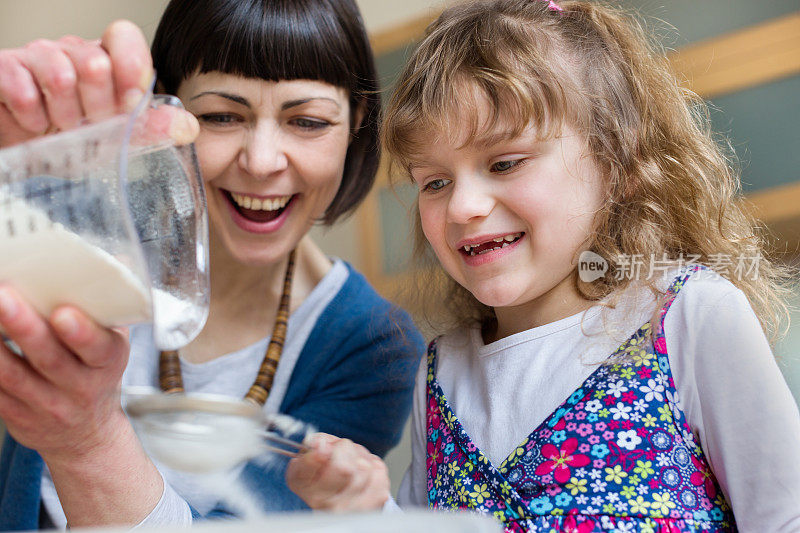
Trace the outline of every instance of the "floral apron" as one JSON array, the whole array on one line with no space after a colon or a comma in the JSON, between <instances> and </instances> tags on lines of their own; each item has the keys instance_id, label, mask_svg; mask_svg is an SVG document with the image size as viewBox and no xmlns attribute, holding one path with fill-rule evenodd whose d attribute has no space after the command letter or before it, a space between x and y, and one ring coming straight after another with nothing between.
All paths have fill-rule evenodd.
<instances>
[{"instance_id":1,"label":"floral apron","mask_svg":"<svg viewBox=\"0 0 800 533\"><path fill-rule=\"evenodd\" d=\"M429 347L427 386L427 485L429 506L436 509L470 509L498 518L509 532L572 532L585 533L601 531L643 532L707 532L736 531L733 516L705 457L682 412L670 369L663 329L664 316L687 279L699 266L683 272L669 287L651 343L651 322L644 325L611 355L624 358L619 363L602 365L496 468L473 443L449 405L435 377L437 349L435 340Z\"/></svg>"}]
</instances>

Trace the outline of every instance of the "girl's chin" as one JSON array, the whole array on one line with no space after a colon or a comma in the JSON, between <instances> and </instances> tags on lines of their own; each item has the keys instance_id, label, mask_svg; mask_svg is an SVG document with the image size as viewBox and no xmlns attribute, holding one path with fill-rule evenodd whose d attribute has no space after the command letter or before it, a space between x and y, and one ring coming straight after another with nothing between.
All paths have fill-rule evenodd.
<instances>
[{"instance_id":1,"label":"girl's chin","mask_svg":"<svg viewBox=\"0 0 800 533\"><path fill-rule=\"evenodd\" d=\"M518 301L521 296L518 291L505 287L501 288L485 287L472 287L466 286L467 290L469 290L478 301L487 306L494 308L510 307L518 304Z\"/></svg>"}]
</instances>

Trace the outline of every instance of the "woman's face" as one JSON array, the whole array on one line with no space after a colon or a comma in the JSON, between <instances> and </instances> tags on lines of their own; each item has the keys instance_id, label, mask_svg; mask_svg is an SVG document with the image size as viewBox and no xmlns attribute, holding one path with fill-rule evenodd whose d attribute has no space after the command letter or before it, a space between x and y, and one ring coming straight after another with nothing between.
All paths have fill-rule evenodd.
<instances>
[{"instance_id":1,"label":"woman's face","mask_svg":"<svg viewBox=\"0 0 800 533\"><path fill-rule=\"evenodd\" d=\"M195 144L205 184L212 231L231 256L239 262L255 265L266 265L282 260L324 212L335 196L340 185L351 131L348 91L320 81L302 80L271 82L215 72L193 75L181 84L177 94L188 110L198 118L201 130Z\"/></svg>"}]
</instances>

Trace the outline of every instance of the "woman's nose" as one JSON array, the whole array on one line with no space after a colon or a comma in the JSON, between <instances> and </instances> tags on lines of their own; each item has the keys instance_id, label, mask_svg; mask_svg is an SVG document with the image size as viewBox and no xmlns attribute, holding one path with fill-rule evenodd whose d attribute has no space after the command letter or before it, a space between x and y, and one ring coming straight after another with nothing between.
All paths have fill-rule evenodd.
<instances>
[{"instance_id":1,"label":"woman's nose","mask_svg":"<svg viewBox=\"0 0 800 533\"><path fill-rule=\"evenodd\" d=\"M449 223L465 224L479 218L488 216L494 208L496 201L489 187L478 178L462 178L454 180L452 192L449 199L447 217Z\"/></svg>"},{"instance_id":2,"label":"woman's nose","mask_svg":"<svg viewBox=\"0 0 800 533\"><path fill-rule=\"evenodd\" d=\"M273 174L285 170L288 165L288 160L280 130L275 126L267 124L259 124L247 132L240 155L240 166L253 177L260 178L266 178Z\"/></svg>"}]
</instances>

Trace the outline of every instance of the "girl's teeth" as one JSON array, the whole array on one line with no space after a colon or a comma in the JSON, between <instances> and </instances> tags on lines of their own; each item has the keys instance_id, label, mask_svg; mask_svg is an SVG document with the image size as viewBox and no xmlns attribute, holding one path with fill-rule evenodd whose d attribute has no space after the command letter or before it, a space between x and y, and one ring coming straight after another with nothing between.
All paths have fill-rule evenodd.
<instances>
[{"instance_id":1,"label":"girl's teeth","mask_svg":"<svg viewBox=\"0 0 800 533\"><path fill-rule=\"evenodd\" d=\"M507 247L510 243L505 242L500 246L495 246L491 248L483 250L479 252L475 253L476 252L471 252L470 255L481 255L485 253L493 251L498 249Z\"/></svg>"},{"instance_id":2,"label":"girl's teeth","mask_svg":"<svg viewBox=\"0 0 800 533\"><path fill-rule=\"evenodd\" d=\"M516 233L492 239L493 242L503 244L479 251L474 250L481 245L467 245L463 246L464 251L471 256L479 255L499 249L504 248L518 239L522 237L522 233Z\"/></svg>"}]
</instances>

